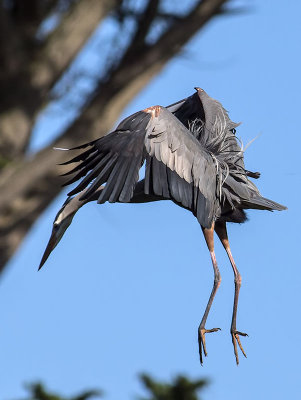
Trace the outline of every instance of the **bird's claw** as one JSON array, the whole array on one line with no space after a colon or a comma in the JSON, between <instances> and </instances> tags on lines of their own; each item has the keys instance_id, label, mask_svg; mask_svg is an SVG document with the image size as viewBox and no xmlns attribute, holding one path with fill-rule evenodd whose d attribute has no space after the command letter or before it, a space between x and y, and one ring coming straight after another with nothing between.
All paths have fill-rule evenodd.
<instances>
[{"instance_id":1,"label":"bird's claw","mask_svg":"<svg viewBox=\"0 0 301 400\"><path fill-rule=\"evenodd\" d=\"M208 333L216 332L222 329L218 328L208 329L203 328L199 328L198 334L199 350L200 362L202 366L203 364L203 352L206 358L207 356L207 351L206 349L205 334Z\"/></svg>"},{"instance_id":2,"label":"bird's claw","mask_svg":"<svg viewBox=\"0 0 301 400\"><path fill-rule=\"evenodd\" d=\"M246 333L241 332L234 329L235 330L231 330L232 342L234 347L234 351L237 365L239 364L239 360L238 353L237 344L238 344L241 351L246 358L247 358L247 356L242 346L239 336L243 336L245 337L249 335Z\"/></svg>"}]
</instances>

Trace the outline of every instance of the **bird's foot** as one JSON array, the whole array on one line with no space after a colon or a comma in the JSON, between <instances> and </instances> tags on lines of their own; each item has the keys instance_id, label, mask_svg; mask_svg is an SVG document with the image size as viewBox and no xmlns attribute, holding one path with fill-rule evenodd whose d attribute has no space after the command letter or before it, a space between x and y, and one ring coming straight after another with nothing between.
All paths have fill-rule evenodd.
<instances>
[{"instance_id":1,"label":"bird's foot","mask_svg":"<svg viewBox=\"0 0 301 400\"><path fill-rule=\"evenodd\" d=\"M209 329L206 329L202 327L199 327L198 334L199 350L200 362L202 366L203 364L203 352L206 358L207 354L205 338L205 334L208 333L216 332L222 329L218 328Z\"/></svg>"},{"instance_id":2,"label":"bird's foot","mask_svg":"<svg viewBox=\"0 0 301 400\"><path fill-rule=\"evenodd\" d=\"M246 358L247 358L246 354L244 350L240 341L240 337L238 336L249 336L247 335L249 334L240 332L235 329L231 329L232 342L234 347L234 351L237 365L239 364L239 360L238 353L237 344L238 344L241 351Z\"/></svg>"}]
</instances>

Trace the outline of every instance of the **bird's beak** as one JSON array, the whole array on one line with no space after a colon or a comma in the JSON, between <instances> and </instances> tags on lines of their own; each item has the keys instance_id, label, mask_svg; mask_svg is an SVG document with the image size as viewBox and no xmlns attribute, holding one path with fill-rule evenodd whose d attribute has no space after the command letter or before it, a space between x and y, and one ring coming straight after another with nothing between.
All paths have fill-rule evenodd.
<instances>
[{"instance_id":1,"label":"bird's beak","mask_svg":"<svg viewBox=\"0 0 301 400\"><path fill-rule=\"evenodd\" d=\"M56 246L58 244L59 240L57 240L56 233L53 228L53 230L52 233L46 248L45 250L39 266L38 270L40 270L46 261L53 250Z\"/></svg>"},{"instance_id":2,"label":"bird's beak","mask_svg":"<svg viewBox=\"0 0 301 400\"><path fill-rule=\"evenodd\" d=\"M48 258L51 253L60 241L64 234L67 229L71 223L75 213L72 213L66 218L58 225L53 225L53 227L51 235L48 243L40 263L38 270L40 270Z\"/></svg>"}]
</instances>

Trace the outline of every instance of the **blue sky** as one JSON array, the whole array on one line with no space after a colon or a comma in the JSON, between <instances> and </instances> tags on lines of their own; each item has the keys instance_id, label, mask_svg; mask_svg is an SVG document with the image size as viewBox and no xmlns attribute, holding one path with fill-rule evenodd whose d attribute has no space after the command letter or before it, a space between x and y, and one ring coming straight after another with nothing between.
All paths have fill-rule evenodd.
<instances>
[{"instance_id":1,"label":"blue sky","mask_svg":"<svg viewBox=\"0 0 301 400\"><path fill-rule=\"evenodd\" d=\"M301 274L299 254L300 138L300 23L301 3L295 0L286 3L270 1L249 2L253 9L243 15L217 18L190 42L183 54L173 60L127 108L124 115L154 104L168 104L193 93L193 86L201 86L213 97L221 101L234 121L243 121L236 134L246 143L259 135L245 153L247 169L261 171L262 177L256 183L263 195L288 206L288 211L271 213L250 210L247 224L228 226L232 251L243 279L239 306L237 328L250 336L242 339L248 358L236 366L229 332L234 288L231 267L220 245L216 244L216 253L223 280L209 316L207 328L220 327L223 331L207 336L208 355L202 368L198 362L197 329L210 292L213 278L211 263L199 225L192 215L168 202L142 205L87 205L79 212L65 236L40 273L35 272L50 234L52 220L65 197L64 193L53 203L36 224L7 268L0 282L0 397L6 400L24 397L23 383L41 380L53 390L68 395L86 388L99 387L105 390L105 399L132 399L143 392L136 377L139 372L147 372L165 381L181 372L193 378L208 377L212 383L204 393L204 399L294 399L300 397L300 311ZM43 140L42 135L53 129L51 120L45 118L37 133L37 143Z\"/></svg>"}]
</instances>

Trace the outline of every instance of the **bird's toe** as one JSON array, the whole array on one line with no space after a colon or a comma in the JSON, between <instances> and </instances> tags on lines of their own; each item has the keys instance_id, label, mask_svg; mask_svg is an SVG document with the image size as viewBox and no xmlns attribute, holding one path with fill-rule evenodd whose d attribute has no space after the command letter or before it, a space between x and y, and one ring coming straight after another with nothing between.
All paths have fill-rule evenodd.
<instances>
[{"instance_id":1,"label":"bird's toe","mask_svg":"<svg viewBox=\"0 0 301 400\"><path fill-rule=\"evenodd\" d=\"M199 350L200 362L202 366L203 364L203 353L206 358L207 356L206 343L205 338L205 334L208 333L216 332L222 329L218 328L214 328L210 329L209 330L202 327L199 327L198 334Z\"/></svg>"},{"instance_id":2,"label":"bird's toe","mask_svg":"<svg viewBox=\"0 0 301 400\"><path fill-rule=\"evenodd\" d=\"M244 336L245 338L249 334L238 331L236 329L232 329L234 330L231 330L232 341L234 349L234 352L236 360L237 366L239 363L239 359L238 354L237 343L239 347L244 356L247 358L247 356L242 346L239 335L240 336Z\"/></svg>"}]
</instances>

